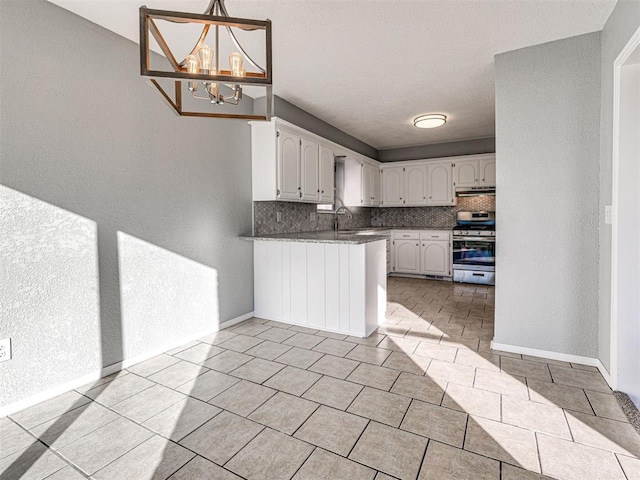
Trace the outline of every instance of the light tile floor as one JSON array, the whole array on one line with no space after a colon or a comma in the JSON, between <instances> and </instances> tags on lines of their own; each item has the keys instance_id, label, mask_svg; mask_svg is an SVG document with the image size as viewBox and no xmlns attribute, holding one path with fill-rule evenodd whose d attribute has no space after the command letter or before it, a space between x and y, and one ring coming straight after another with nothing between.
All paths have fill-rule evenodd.
<instances>
[{"instance_id":1,"label":"light tile floor","mask_svg":"<svg viewBox=\"0 0 640 480\"><path fill-rule=\"evenodd\" d=\"M413 279L389 278L387 321L375 334L365 339L255 319L190 343L89 385L0 420L0 479L76 479L237 479L262 480L291 479L525 479L640 479L640 437L626 419L601 374L591 367L490 350L493 333L493 288Z\"/></svg>"}]
</instances>

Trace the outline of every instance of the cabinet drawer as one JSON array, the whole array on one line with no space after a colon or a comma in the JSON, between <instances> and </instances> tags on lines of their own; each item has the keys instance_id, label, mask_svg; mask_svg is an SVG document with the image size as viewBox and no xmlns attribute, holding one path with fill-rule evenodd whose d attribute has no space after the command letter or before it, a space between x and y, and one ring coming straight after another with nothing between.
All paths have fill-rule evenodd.
<instances>
[{"instance_id":1,"label":"cabinet drawer","mask_svg":"<svg viewBox=\"0 0 640 480\"><path fill-rule=\"evenodd\" d=\"M395 231L394 230L393 235L394 240L419 240L420 238L420 232L418 231Z\"/></svg>"},{"instance_id":2,"label":"cabinet drawer","mask_svg":"<svg viewBox=\"0 0 640 480\"><path fill-rule=\"evenodd\" d=\"M448 241L450 238L450 232L436 231L424 231L420 233L420 240L439 241Z\"/></svg>"}]
</instances>

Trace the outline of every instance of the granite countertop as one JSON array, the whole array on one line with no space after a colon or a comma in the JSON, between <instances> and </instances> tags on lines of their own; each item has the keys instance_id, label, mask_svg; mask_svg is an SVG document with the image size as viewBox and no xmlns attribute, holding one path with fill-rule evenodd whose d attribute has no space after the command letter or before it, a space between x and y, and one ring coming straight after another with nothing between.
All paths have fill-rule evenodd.
<instances>
[{"instance_id":1,"label":"granite countertop","mask_svg":"<svg viewBox=\"0 0 640 480\"><path fill-rule=\"evenodd\" d=\"M246 240L304 242L309 243L333 243L356 244L363 244L388 239L390 235L391 230L449 230L452 228L425 226L419 227L368 227L356 229L349 229L336 232L331 230L290 233L270 234L250 236L252 235L241 236L240 239Z\"/></svg>"},{"instance_id":2,"label":"granite countertop","mask_svg":"<svg viewBox=\"0 0 640 480\"><path fill-rule=\"evenodd\" d=\"M363 244L388 239L390 235L358 233L352 230L348 230L343 233L338 233L334 231L318 231L278 234L273 234L250 236L241 236L240 238L246 240L275 241L303 242L308 243L331 243L354 244ZM370 231L373 229L368 229L364 231Z\"/></svg>"}]
</instances>

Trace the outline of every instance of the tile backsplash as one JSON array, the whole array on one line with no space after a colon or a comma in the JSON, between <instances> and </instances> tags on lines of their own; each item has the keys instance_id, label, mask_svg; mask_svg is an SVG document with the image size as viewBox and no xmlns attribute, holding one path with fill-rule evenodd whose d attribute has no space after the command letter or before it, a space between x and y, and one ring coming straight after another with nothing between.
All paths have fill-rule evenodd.
<instances>
[{"instance_id":1,"label":"tile backsplash","mask_svg":"<svg viewBox=\"0 0 640 480\"><path fill-rule=\"evenodd\" d=\"M459 197L457 206L451 207L411 207L389 208L371 208L371 226L380 227L418 227L425 226L448 229L456 225L456 214L460 211L495 211L495 196L486 196L484 197Z\"/></svg>"},{"instance_id":2,"label":"tile backsplash","mask_svg":"<svg viewBox=\"0 0 640 480\"><path fill-rule=\"evenodd\" d=\"M282 233L296 233L306 231L332 230L334 214L316 213L316 204L273 201L262 201L254 203L254 235L258 235ZM339 221L340 229L351 229L371 226L371 209L358 207L350 208L353 218L348 220L347 215L339 215ZM282 212L282 222L276 222L276 212ZM315 214L316 220L311 220L311 214Z\"/></svg>"},{"instance_id":3,"label":"tile backsplash","mask_svg":"<svg viewBox=\"0 0 640 480\"><path fill-rule=\"evenodd\" d=\"M367 208L355 207L351 208L353 219L348 219L346 215L339 215L340 229L346 229L359 228L371 226L380 227L419 227L424 226L447 229L452 228L456 222L456 212L461 211L495 211L495 196L485 197L464 197L458 198L458 205L454 207L415 207L393 208ZM316 204L311 204L288 202L268 201L266 202L254 202L254 234L258 235L282 233L294 233L306 231L332 230L334 216L330 214L316 213ZM277 211L282 213L282 222L276 222ZM315 213L315 220L311 220L311 215Z\"/></svg>"}]
</instances>

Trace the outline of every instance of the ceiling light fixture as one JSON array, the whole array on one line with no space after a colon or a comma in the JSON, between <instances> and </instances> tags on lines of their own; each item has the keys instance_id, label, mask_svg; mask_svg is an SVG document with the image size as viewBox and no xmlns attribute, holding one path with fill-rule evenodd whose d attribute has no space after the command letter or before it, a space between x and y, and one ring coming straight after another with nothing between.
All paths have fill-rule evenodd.
<instances>
[{"instance_id":1,"label":"ceiling light fixture","mask_svg":"<svg viewBox=\"0 0 640 480\"><path fill-rule=\"evenodd\" d=\"M422 129L430 128L434 128L439 127L445 124L447 117L442 114L428 114L419 116L414 119L414 126L418 128L424 128Z\"/></svg>"},{"instance_id":2,"label":"ceiling light fixture","mask_svg":"<svg viewBox=\"0 0 640 480\"><path fill-rule=\"evenodd\" d=\"M271 115L272 71L271 20L255 20L230 17L224 5L224 0L212 0L204 14L199 14L149 9L145 6L140 8L140 64L142 76L152 77L151 81L178 114L184 116L251 119L256 120L268 120ZM264 116L259 116L240 113L201 111L189 111L184 108L183 93L197 99L207 100L212 107L229 104L238 105L243 97L242 85L265 88L266 104L266 112ZM158 26L162 21L177 24L189 24L202 25L202 31L196 39L195 45L184 59L179 63L165 40ZM240 44L233 29L251 32L264 32L264 55L266 63L264 68L255 61ZM172 68L166 70L152 69L149 36L150 32ZM221 28L226 31L230 41L237 51L225 53L229 60L228 70L221 66L221 51L220 32ZM172 96L160 84L159 79L173 79L175 83ZM205 44L211 29L213 33L211 41L212 46ZM246 63L252 70L245 70ZM182 88L185 80L186 89Z\"/></svg>"}]
</instances>

